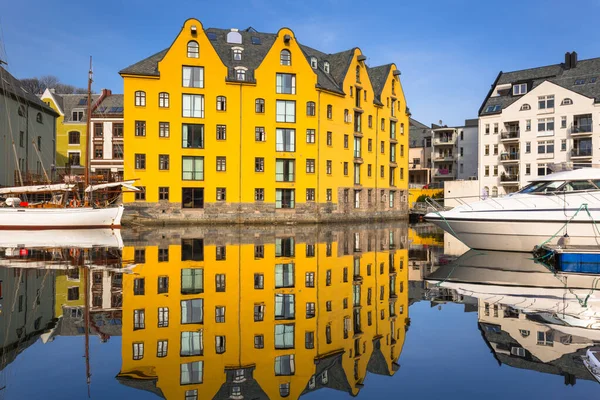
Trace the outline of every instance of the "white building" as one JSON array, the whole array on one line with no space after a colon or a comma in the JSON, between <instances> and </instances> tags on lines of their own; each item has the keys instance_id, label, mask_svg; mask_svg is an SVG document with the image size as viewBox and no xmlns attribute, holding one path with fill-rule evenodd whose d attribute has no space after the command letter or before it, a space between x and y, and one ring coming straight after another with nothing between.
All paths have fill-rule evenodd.
<instances>
[{"instance_id":1,"label":"white building","mask_svg":"<svg viewBox=\"0 0 600 400\"><path fill-rule=\"evenodd\" d=\"M513 192L535 178L550 173L550 164L566 162L576 167L600 163L600 151L592 149L600 147L599 127L600 113L600 58L577 61L577 53L565 53L565 63L505 73L500 72L479 111L479 175L481 190L493 196Z\"/></svg>"},{"instance_id":2,"label":"white building","mask_svg":"<svg viewBox=\"0 0 600 400\"><path fill-rule=\"evenodd\" d=\"M457 153L458 157L457 158L458 169L457 174L457 180L476 180L478 175L478 119L467 119L464 126L458 128Z\"/></svg>"},{"instance_id":3,"label":"white building","mask_svg":"<svg viewBox=\"0 0 600 400\"><path fill-rule=\"evenodd\" d=\"M432 130L433 139L432 142L433 146L432 151L433 170L432 177L434 182L440 182L460 179L464 180L471 179L476 179L477 174L478 156L478 128L475 120L465 120L465 125L457 127L438 127Z\"/></svg>"},{"instance_id":4,"label":"white building","mask_svg":"<svg viewBox=\"0 0 600 400\"><path fill-rule=\"evenodd\" d=\"M109 90L103 90L104 95L94 109L91 116L91 130L90 134L91 138L89 145L90 159L90 168L93 173L97 175L103 175L105 180L122 180L124 163L123 158L124 149L123 136L123 120L124 106L122 94L114 94Z\"/></svg>"}]
</instances>

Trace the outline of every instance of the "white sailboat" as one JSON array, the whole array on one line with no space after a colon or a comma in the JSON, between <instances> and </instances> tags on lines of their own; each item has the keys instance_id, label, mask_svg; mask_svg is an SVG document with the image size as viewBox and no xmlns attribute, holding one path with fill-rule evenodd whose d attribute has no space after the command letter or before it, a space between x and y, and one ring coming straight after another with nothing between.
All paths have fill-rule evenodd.
<instances>
[{"instance_id":1,"label":"white sailboat","mask_svg":"<svg viewBox=\"0 0 600 400\"><path fill-rule=\"evenodd\" d=\"M133 191L140 190L131 184L135 181L117 182L95 185L90 185L89 172L90 161L89 157L92 67L91 60L88 81L87 122L86 136L88 144L85 151L86 158L84 202L82 203L77 195L77 186L69 183L0 188L0 199L5 198L0 203L0 230L63 229L71 229L120 228L121 220L124 210L123 205L107 207L100 207L92 202L93 191L122 186ZM21 200L20 196L31 194L42 194L47 193L52 194L52 200L32 204Z\"/></svg>"}]
</instances>

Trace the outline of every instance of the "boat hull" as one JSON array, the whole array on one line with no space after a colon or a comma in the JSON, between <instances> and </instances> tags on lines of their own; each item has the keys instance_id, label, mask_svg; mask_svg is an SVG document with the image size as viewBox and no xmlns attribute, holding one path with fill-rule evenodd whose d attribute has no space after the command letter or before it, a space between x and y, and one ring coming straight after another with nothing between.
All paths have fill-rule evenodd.
<instances>
[{"instance_id":1,"label":"boat hull","mask_svg":"<svg viewBox=\"0 0 600 400\"><path fill-rule=\"evenodd\" d=\"M566 221L541 221L513 220L455 219L451 217L442 218L437 214L428 214L426 220L435 224L451 234L472 249L525 252L531 252L535 248L548 240L548 244L556 245L563 235L567 232L571 246L600 246L600 238L596 234L594 225L592 221L573 221L564 229Z\"/></svg>"},{"instance_id":2,"label":"boat hull","mask_svg":"<svg viewBox=\"0 0 600 400\"><path fill-rule=\"evenodd\" d=\"M102 228L120 228L124 207L121 205L116 207L95 209L87 207L75 208L0 208L0 230L58 229L79 229Z\"/></svg>"}]
</instances>

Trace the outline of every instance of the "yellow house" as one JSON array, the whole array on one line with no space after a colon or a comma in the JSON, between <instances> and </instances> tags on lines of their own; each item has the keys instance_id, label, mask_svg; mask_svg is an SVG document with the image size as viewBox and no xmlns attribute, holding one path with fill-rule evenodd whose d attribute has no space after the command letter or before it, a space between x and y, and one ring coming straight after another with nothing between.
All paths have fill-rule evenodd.
<instances>
[{"instance_id":1,"label":"yellow house","mask_svg":"<svg viewBox=\"0 0 600 400\"><path fill-rule=\"evenodd\" d=\"M138 264L131 274L123 276L122 368L116 379L124 384L149 390L166 398L206 399L221 398L297 398L301 395L322 388L342 390L357 395L368 372L393 376L403 346L408 322L408 289L406 233L399 229L373 229L353 233L327 231L301 243L294 233L276 233L274 240L262 237L226 244L209 237L183 237L178 244L125 247L123 258L135 258Z\"/></svg>"},{"instance_id":2,"label":"yellow house","mask_svg":"<svg viewBox=\"0 0 600 400\"><path fill-rule=\"evenodd\" d=\"M375 67L366 66L366 57L358 47L330 55L300 44L290 29L282 28L276 34L260 33L250 28L245 30L204 29L200 21L189 18L169 48L120 71L124 79L125 125L125 179L137 179L142 192L125 194L124 199L132 216L181 220L262 221L299 220L306 221L392 217L406 217L408 170L408 110L400 81L400 72L394 64Z\"/></svg>"}]
</instances>

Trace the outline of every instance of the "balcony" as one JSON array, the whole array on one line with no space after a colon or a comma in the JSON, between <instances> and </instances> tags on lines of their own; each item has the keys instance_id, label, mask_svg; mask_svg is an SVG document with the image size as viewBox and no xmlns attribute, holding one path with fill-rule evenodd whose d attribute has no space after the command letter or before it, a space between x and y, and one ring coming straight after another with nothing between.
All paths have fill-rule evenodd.
<instances>
[{"instance_id":1,"label":"balcony","mask_svg":"<svg viewBox=\"0 0 600 400\"><path fill-rule=\"evenodd\" d=\"M434 145L454 145L456 142L456 137L454 136L450 137L435 137L433 141Z\"/></svg>"},{"instance_id":2,"label":"balcony","mask_svg":"<svg viewBox=\"0 0 600 400\"><path fill-rule=\"evenodd\" d=\"M591 120L587 120L576 121L572 124L570 128L570 135L573 137L582 137L591 136L593 131L593 124Z\"/></svg>"},{"instance_id":3,"label":"balcony","mask_svg":"<svg viewBox=\"0 0 600 400\"><path fill-rule=\"evenodd\" d=\"M571 149L571 157L572 159L576 159L591 158L592 156L592 148L587 147L585 148L580 148L576 147L576 148Z\"/></svg>"},{"instance_id":4,"label":"balcony","mask_svg":"<svg viewBox=\"0 0 600 400\"><path fill-rule=\"evenodd\" d=\"M437 178L448 179L454 179L454 174L452 170L450 170L442 168L439 168L434 170L433 176Z\"/></svg>"},{"instance_id":5,"label":"balcony","mask_svg":"<svg viewBox=\"0 0 600 400\"><path fill-rule=\"evenodd\" d=\"M518 130L502 130L501 133L501 141L504 142L518 142L520 135L520 131Z\"/></svg>"},{"instance_id":6,"label":"balcony","mask_svg":"<svg viewBox=\"0 0 600 400\"><path fill-rule=\"evenodd\" d=\"M517 163L520 158L520 154L517 152L512 152L508 153L502 153L501 156L500 160L502 164L509 163Z\"/></svg>"},{"instance_id":7,"label":"balcony","mask_svg":"<svg viewBox=\"0 0 600 400\"><path fill-rule=\"evenodd\" d=\"M518 185L519 181L519 177L518 173L510 172L508 173L503 173L500 177L500 184L503 185Z\"/></svg>"},{"instance_id":8,"label":"balcony","mask_svg":"<svg viewBox=\"0 0 600 400\"><path fill-rule=\"evenodd\" d=\"M455 161L456 158L457 157L451 154L439 154L434 157L433 161L436 162L451 161Z\"/></svg>"}]
</instances>

